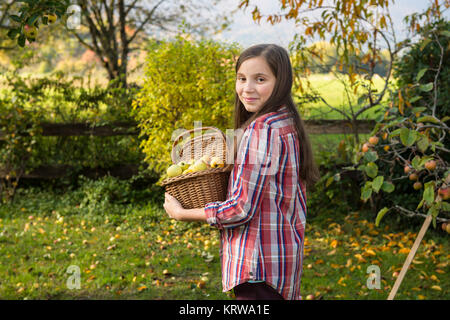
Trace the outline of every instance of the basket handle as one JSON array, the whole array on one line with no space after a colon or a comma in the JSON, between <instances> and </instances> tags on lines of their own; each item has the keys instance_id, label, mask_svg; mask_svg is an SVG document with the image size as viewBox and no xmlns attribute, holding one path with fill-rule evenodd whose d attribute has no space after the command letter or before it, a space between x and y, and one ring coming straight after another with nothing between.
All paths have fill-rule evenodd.
<instances>
[{"instance_id":1,"label":"basket handle","mask_svg":"<svg viewBox=\"0 0 450 320\"><path fill-rule=\"evenodd\" d=\"M173 163L176 163L176 146L179 142L180 139L185 136L189 135L193 132L197 131L212 130L217 132L220 133L220 137L221 137L227 149L226 138L223 132L217 128L213 127L202 127L200 128L194 128L184 132L177 136L174 140L172 147L171 157ZM228 152L228 149L225 150Z\"/></svg>"}]
</instances>

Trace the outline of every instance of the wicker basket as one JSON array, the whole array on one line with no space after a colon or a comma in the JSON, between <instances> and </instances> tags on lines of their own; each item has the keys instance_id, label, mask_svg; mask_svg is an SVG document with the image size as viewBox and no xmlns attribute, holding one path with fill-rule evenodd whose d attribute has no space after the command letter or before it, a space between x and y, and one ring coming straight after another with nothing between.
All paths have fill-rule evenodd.
<instances>
[{"instance_id":1,"label":"wicker basket","mask_svg":"<svg viewBox=\"0 0 450 320\"><path fill-rule=\"evenodd\" d=\"M197 160L206 155L211 157L216 156L221 158L225 164L223 168L211 168L202 171L184 174L163 180L160 185L165 187L166 191L178 200L185 209L202 208L209 202L222 201L226 199L229 176L232 169L233 165L226 164L227 156L227 145L224 133L215 127L201 127L192 129L178 136L173 143L171 157L174 164L180 161L188 161L192 159ZM190 134L194 131L194 137L186 141L182 144L179 139ZM199 135L195 136L195 131L202 131ZM204 134L203 130L208 130L209 132Z\"/></svg>"}]
</instances>

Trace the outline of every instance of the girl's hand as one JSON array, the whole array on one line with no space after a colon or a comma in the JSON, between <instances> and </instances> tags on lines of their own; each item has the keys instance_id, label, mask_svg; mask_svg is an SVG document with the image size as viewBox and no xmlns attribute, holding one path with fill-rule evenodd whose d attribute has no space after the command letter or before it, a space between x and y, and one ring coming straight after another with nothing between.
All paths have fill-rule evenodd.
<instances>
[{"instance_id":1,"label":"girl's hand","mask_svg":"<svg viewBox=\"0 0 450 320\"><path fill-rule=\"evenodd\" d=\"M166 192L165 195L165 201L163 206L170 218L177 220L181 220L182 214L181 216L181 211L184 210L182 206L178 200Z\"/></svg>"}]
</instances>

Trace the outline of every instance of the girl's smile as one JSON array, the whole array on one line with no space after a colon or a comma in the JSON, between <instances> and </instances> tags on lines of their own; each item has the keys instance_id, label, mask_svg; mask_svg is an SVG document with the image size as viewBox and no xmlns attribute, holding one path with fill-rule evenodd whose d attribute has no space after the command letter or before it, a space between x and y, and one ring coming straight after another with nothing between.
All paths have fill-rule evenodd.
<instances>
[{"instance_id":1,"label":"girl's smile","mask_svg":"<svg viewBox=\"0 0 450 320\"><path fill-rule=\"evenodd\" d=\"M237 73L236 84L236 91L240 99L247 111L252 112L258 111L269 98L274 88L276 79L264 57L258 56L247 60L242 63Z\"/></svg>"}]
</instances>

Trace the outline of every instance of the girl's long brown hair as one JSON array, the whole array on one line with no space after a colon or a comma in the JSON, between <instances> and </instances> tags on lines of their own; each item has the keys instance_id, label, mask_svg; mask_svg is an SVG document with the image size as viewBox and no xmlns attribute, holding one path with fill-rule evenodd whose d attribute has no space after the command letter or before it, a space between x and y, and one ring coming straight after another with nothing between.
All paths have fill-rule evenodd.
<instances>
[{"instance_id":1,"label":"girl's long brown hair","mask_svg":"<svg viewBox=\"0 0 450 320\"><path fill-rule=\"evenodd\" d=\"M313 156L311 144L296 106L292 98L291 92L293 80L292 68L288 52L283 48L274 44L259 44L251 47L242 52L237 61L235 68L236 74L242 63L248 59L261 56L266 60L276 78L276 82L272 94L259 111L253 113L247 111L243 104L240 100L237 93L235 93L234 129L245 129L252 121L261 116L268 113L277 111L281 106L285 105L293 118L299 140L300 154L300 179L305 183L307 187L313 187L318 180L320 176L318 168L315 163Z\"/></svg>"}]
</instances>

